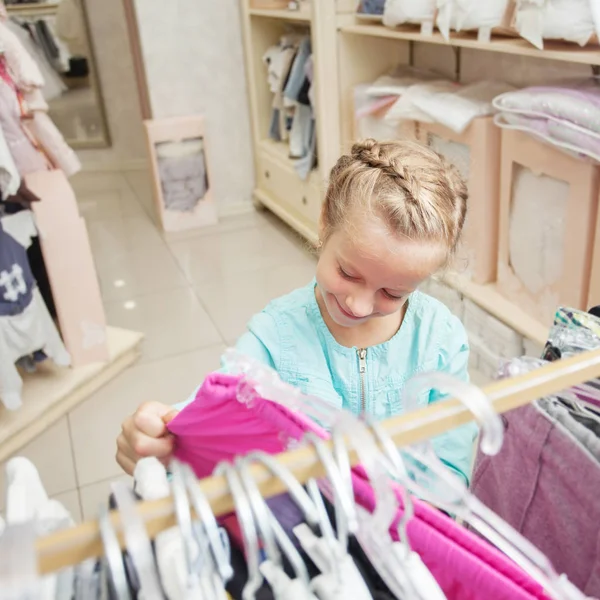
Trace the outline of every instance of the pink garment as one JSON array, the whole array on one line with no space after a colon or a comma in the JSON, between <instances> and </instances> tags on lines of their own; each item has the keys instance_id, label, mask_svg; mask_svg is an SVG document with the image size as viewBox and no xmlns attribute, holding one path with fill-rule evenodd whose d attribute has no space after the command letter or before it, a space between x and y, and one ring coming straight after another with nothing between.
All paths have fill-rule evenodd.
<instances>
[{"instance_id":1,"label":"pink garment","mask_svg":"<svg viewBox=\"0 0 600 600\"><path fill-rule=\"evenodd\" d=\"M411 548L420 555L449 600L477 600L485 598L491 600L549 600L543 588L496 548L457 524L441 512L418 500L413 498L415 513L407 527ZM361 466L353 469L353 483L356 501L371 512L375 507L375 495ZM403 512L401 508L390 530L391 537L398 542L397 526ZM400 507L403 505L400 487L393 485Z\"/></svg>"},{"instance_id":2,"label":"pink garment","mask_svg":"<svg viewBox=\"0 0 600 600\"><path fill-rule=\"evenodd\" d=\"M328 436L327 432L304 415L292 411L277 403L258 397L248 404L238 401L238 391L239 377L218 373L208 376L198 392L194 401L186 406L168 425L169 431L176 436L174 457L192 466L198 478L209 476L220 461L231 460L237 456L243 456L254 450L260 450L273 454L283 452L288 449L290 442L300 440L306 432L311 431L324 438Z\"/></svg>"},{"instance_id":3,"label":"pink garment","mask_svg":"<svg viewBox=\"0 0 600 600\"><path fill-rule=\"evenodd\" d=\"M43 154L35 147L22 126L19 104L14 89L0 75L0 125L18 171L20 175L48 169L49 165ZM2 61L0 61L0 70L2 67Z\"/></svg>"},{"instance_id":4,"label":"pink garment","mask_svg":"<svg viewBox=\"0 0 600 600\"><path fill-rule=\"evenodd\" d=\"M28 91L35 88L40 88L44 86L44 81L38 65L25 49L16 35L0 19L0 48L4 53L4 57L7 63L10 75L18 88L23 91Z\"/></svg>"},{"instance_id":5,"label":"pink garment","mask_svg":"<svg viewBox=\"0 0 600 600\"><path fill-rule=\"evenodd\" d=\"M72 149L68 146L60 132L47 114L48 106L40 92L44 85L44 80L39 68L35 61L29 54L19 39L8 27L0 21L0 49L4 49L4 61L6 72L14 84L15 88L23 94L23 104L19 113L19 118L28 117L22 121L22 125L33 138L44 150L53 167L63 170L68 177L73 175L81 170L81 163ZM19 170L22 175L48 167L32 169L28 165L25 171ZM25 154L21 148L21 155L25 158ZM26 160L26 164L30 164L30 160Z\"/></svg>"},{"instance_id":6,"label":"pink garment","mask_svg":"<svg viewBox=\"0 0 600 600\"><path fill-rule=\"evenodd\" d=\"M62 135L46 112L38 111L33 111L31 119L24 120L23 125L43 148L45 152L52 162L54 167L60 169L69 177L81 170L81 164L75 153L68 145L65 141Z\"/></svg>"}]
</instances>

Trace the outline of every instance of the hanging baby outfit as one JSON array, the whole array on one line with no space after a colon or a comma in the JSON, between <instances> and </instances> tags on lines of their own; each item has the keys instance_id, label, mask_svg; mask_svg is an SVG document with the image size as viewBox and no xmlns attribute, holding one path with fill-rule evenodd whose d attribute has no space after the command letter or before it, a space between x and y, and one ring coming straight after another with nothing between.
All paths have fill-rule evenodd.
<instances>
[{"instance_id":1,"label":"hanging baby outfit","mask_svg":"<svg viewBox=\"0 0 600 600\"><path fill-rule=\"evenodd\" d=\"M0 399L7 408L13 410L21 406L22 380L15 366L16 361L22 357L41 350L59 365L67 367L70 363L70 357L64 346L54 323L38 290L29 265L26 248L30 245L32 236L37 235L31 212L23 211L14 215L4 217L0 221L0 357Z\"/></svg>"}]
</instances>

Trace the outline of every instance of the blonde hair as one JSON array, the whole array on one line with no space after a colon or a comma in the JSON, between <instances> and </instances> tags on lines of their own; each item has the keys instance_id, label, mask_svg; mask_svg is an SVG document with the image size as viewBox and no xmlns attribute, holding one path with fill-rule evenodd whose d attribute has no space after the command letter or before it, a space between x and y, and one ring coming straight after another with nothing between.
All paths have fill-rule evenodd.
<instances>
[{"instance_id":1,"label":"blonde hair","mask_svg":"<svg viewBox=\"0 0 600 600\"><path fill-rule=\"evenodd\" d=\"M322 214L323 239L327 239L337 227L351 226L354 220L366 214L374 214L383 219L391 231L415 240L429 241L446 244L450 257L457 246L466 216L467 188L457 169L432 149L411 141L394 141L378 142L372 138L353 144L350 154L342 156L332 170Z\"/></svg>"}]
</instances>

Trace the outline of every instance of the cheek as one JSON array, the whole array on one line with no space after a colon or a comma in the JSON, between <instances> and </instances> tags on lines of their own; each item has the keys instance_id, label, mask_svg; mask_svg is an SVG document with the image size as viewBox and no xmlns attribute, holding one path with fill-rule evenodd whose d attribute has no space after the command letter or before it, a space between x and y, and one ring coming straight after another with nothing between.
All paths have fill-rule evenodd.
<instances>
[{"instance_id":1,"label":"cheek","mask_svg":"<svg viewBox=\"0 0 600 600\"><path fill-rule=\"evenodd\" d=\"M380 315L386 316L398 312L405 304L408 299L404 299L401 301L393 301L383 297L377 299L376 310Z\"/></svg>"},{"instance_id":2,"label":"cheek","mask_svg":"<svg viewBox=\"0 0 600 600\"><path fill-rule=\"evenodd\" d=\"M317 266L316 277L318 283L322 290L335 295L343 293L345 290L348 282L342 278L336 266L328 261L320 260Z\"/></svg>"}]
</instances>

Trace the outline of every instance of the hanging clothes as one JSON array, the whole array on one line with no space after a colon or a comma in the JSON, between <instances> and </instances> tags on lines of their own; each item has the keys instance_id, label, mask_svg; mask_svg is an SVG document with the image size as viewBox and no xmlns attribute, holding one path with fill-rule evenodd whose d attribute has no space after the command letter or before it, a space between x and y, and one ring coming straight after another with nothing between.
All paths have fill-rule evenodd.
<instances>
[{"instance_id":1,"label":"hanging clothes","mask_svg":"<svg viewBox=\"0 0 600 600\"><path fill-rule=\"evenodd\" d=\"M22 357L42 349L57 365L68 366L71 361L35 283L28 260L26 248L37 233L30 211L26 211L0 219L0 357L0 399L7 408L14 410L21 406L22 381L14 363Z\"/></svg>"},{"instance_id":2,"label":"hanging clothes","mask_svg":"<svg viewBox=\"0 0 600 600\"><path fill-rule=\"evenodd\" d=\"M50 168L50 163L39 147L35 143L22 125L21 117L25 112L23 104L24 100L14 85L6 69L6 64L4 59L0 57L0 125L18 171L21 176L33 172Z\"/></svg>"},{"instance_id":3,"label":"hanging clothes","mask_svg":"<svg viewBox=\"0 0 600 600\"><path fill-rule=\"evenodd\" d=\"M584 445L552 415L542 409L538 403L506 413L503 417L505 424L505 438L499 454L493 457L477 454L472 486L474 495L527 538L549 558L557 570L566 573L570 580L587 595L600 596L600 557L597 551L600 546L600 535L597 529L589 526L600 518L600 464Z\"/></svg>"},{"instance_id":4,"label":"hanging clothes","mask_svg":"<svg viewBox=\"0 0 600 600\"><path fill-rule=\"evenodd\" d=\"M21 179L15 163L13 159L11 151L8 145L2 129L0 128L0 193L3 198L8 198L16 194L21 184Z\"/></svg>"},{"instance_id":5,"label":"hanging clothes","mask_svg":"<svg viewBox=\"0 0 600 600\"><path fill-rule=\"evenodd\" d=\"M23 45L27 42L28 34L16 24L10 22L0 24L0 47L10 48L0 60L0 75L3 81L0 91L0 102L3 102L0 118L0 122L19 172L21 176L51 167L62 169L69 177L81 170L81 163L60 132L47 114L48 107L47 102L67 89L59 78L61 89L55 94L48 91L38 66ZM52 68L46 74L46 81L58 77ZM29 52L38 52L34 46ZM21 125L17 129L17 122Z\"/></svg>"}]
</instances>

